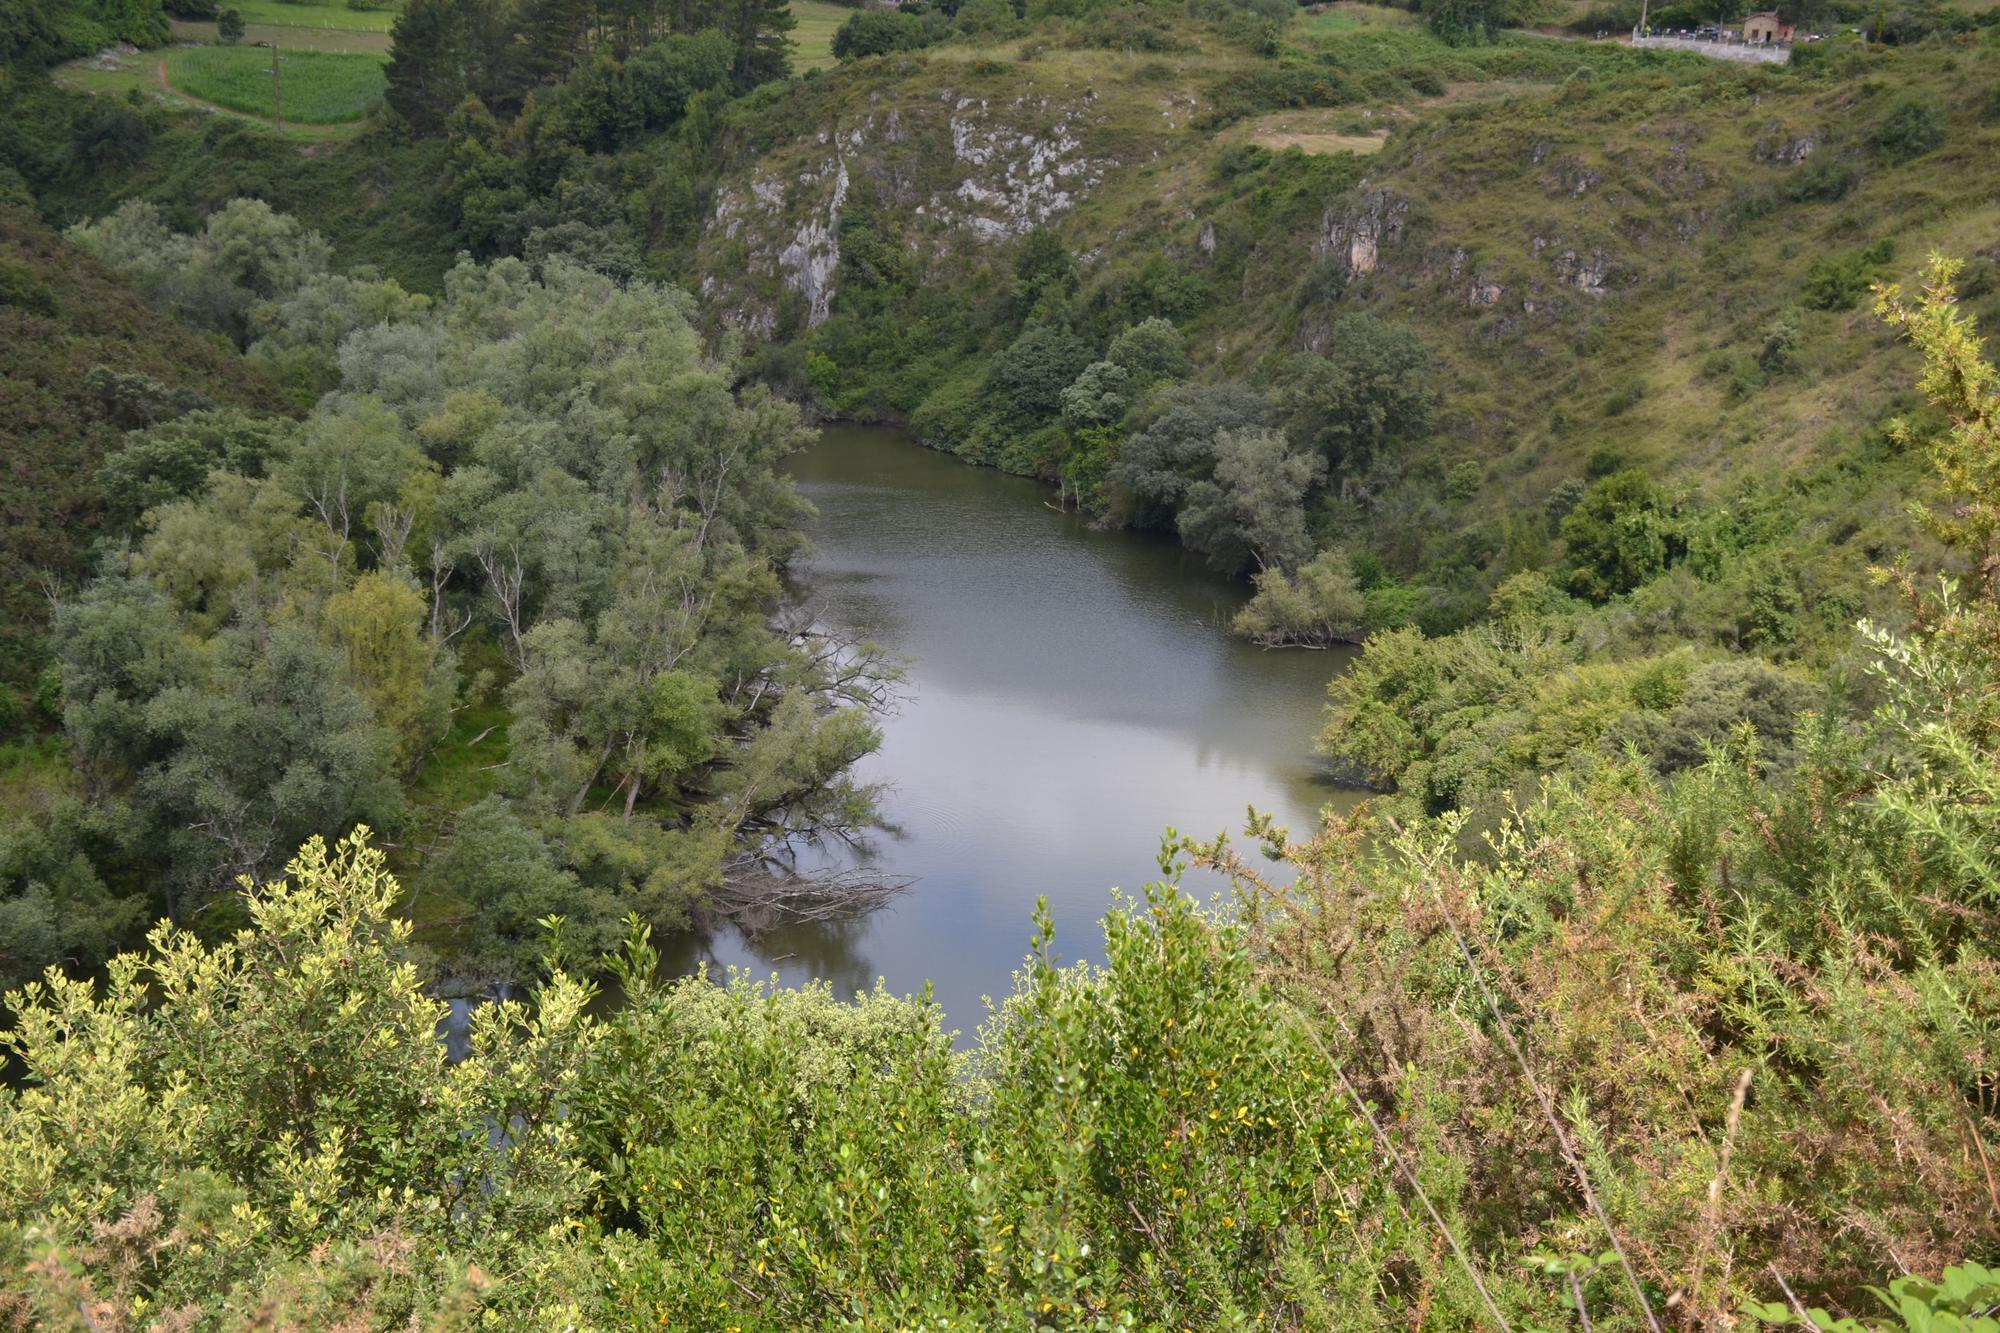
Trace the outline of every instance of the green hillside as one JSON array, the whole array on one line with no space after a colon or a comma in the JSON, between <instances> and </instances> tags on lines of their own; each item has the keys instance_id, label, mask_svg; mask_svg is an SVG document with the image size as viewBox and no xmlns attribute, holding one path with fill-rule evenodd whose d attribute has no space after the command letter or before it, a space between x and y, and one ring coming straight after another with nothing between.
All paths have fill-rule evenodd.
<instances>
[{"instance_id":1,"label":"green hillside","mask_svg":"<svg viewBox=\"0 0 2000 1333\"><path fill-rule=\"evenodd\" d=\"M340 127L273 133L255 47L161 46L208 30L147 0L0 0L0 1092L0 1330L582 1329L1713 1333L1992 1333L2000 1305L2000 625L2000 267L2000 9L1822 0L1784 15L1833 34L1770 66L1578 38L1639 20L1615 3L972 0L856 10L805 1L409 0L390 48L388 11L255 4L252 31L301 34L298 94ZM1245 774L1291 803L1223 838L1163 830L1141 888L1077 883L1108 831L1238 789ZM965 940L1014 928L1026 954L983 1022L869 977L981 978ZM791 463L825 421L895 423L984 477L882 431ZM743 955L820 980L794 988L711 966ZM1741 17L1693 2L1642 11L1670 28ZM844 550L817 517L841 512L884 545ZM893 454L965 489L883 483Z\"/></svg>"},{"instance_id":2,"label":"green hillside","mask_svg":"<svg viewBox=\"0 0 2000 1333\"><path fill-rule=\"evenodd\" d=\"M74 587L88 573L87 551L101 524L103 499L95 473L125 431L173 417L195 406L241 406L270 410L285 405L284 393L219 339L195 332L143 304L99 264L19 207L0 206L0 416L8 441L8 465L0 471L0 520L10 537L0 549L0 689L34 684L47 659L40 637L47 624L49 590Z\"/></svg>"},{"instance_id":3,"label":"green hillside","mask_svg":"<svg viewBox=\"0 0 2000 1333\"><path fill-rule=\"evenodd\" d=\"M1174 34L1182 48L1149 55L1042 41L887 58L793 90L742 116L693 260L734 320L804 344L831 363L813 382L834 412L912 418L940 445L1055 479L1067 445L1047 439L988 453L954 401L1021 327L1010 274L1019 237L1041 222L1079 259L1069 318L1089 341L1152 314L1183 329L1201 380L1267 381L1293 351L1324 351L1336 320L1356 310L1413 327L1434 356L1439 413L1428 437L1347 477L1313 517L1322 539L1366 546L1399 573L1447 590L1476 609L1499 575L1550 560L1547 538L1506 530L1565 484L1635 466L1704 508L1783 497L1775 522L1797 541L1801 597L1829 630L1853 617L1864 565L1900 536L1908 468L1883 446L1878 424L1900 401L1886 335L1864 310L1867 281L1909 273L1930 249L1975 256L1965 290L1975 309L1994 310L1992 261L1978 257L2000 214L1982 171L2000 140L1983 88L2000 69L2000 52L1985 42L1897 52L1841 47L1793 70L1751 69L1529 36L1465 51L1340 9L1300 23L1275 67L1200 34ZM1880 129L1912 100L1942 113L1941 144L1909 158ZM981 108L981 141L954 155L954 125L966 105ZM905 259L886 273L873 248L886 242ZM839 242L865 224L868 254ZM1787 637L1790 651L1808 651L1817 634Z\"/></svg>"}]
</instances>

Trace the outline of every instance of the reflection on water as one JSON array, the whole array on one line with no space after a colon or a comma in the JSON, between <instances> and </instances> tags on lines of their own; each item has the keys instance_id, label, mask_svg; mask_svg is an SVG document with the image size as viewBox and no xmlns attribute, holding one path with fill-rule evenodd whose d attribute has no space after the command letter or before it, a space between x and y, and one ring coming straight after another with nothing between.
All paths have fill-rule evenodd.
<instances>
[{"instance_id":1,"label":"reflection on water","mask_svg":"<svg viewBox=\"0 0 2000 1333\"><path fill-rule=\"evenodd\" d=\"M1065 957L1097 957L1099 918L1115 885L1135 890L1156 873L1155 856L1164 827L1204 835L1239 830L1250 804L1302 829L1323 804L1351 805L1356 795L1333 786L1312 751L1328 680L1347 663L1349 652L1266 652L1228 637L1225 624L1246 593L1167 540L1098 531L1050 506L1041 487L928 452L897 431L833 427L792 469L818 510L815 559L800 575L821 621L880 644L909 664L904 697L860 776L888 785L881 806L890 826L863 856L884 872L918 881L890 907L858 921L780 928L748 941L733 929L667 943L666 965L735 964L791 982L826 977L843 996L883 978L899 994L931 984L954 1025L969 1032L983 1019L981 996L1002 997L1028 945L1033 901L1047 896Z\"/></svg>"}]
</instances>

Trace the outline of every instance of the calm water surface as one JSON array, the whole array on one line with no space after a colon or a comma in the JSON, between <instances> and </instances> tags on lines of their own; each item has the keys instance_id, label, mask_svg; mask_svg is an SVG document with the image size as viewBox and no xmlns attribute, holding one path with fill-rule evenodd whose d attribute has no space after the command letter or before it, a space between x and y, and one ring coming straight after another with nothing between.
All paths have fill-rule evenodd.
<instances>
[{"instance_id":1,"label":"calm water surface","mask_svg":"<svg viewBox=\"0 0 2000 1333\"><path fill-rule=\"evenodd\" d=\"M735 964L791 982L826 977L843 996L883 978L899 994L931 982L953 1025L968 1035L984 1017L983 996L1004 997L1029 943L1034 900L1048 897L1064 958L1100 957L1099 918L1115 885L1135 890L1158 874L1154 857L1166 826L1202 836L1240 829L1249 804L1303 832L1322 805L1351 806L1357 795L1333 785L1312 750L1328 683L1350 653L1260 650L1228 637L1225 624L1246 593L1166 540L1097 531L1050 507L1044 488L926 450L903 432L843 426L796 459L792 471L820 514L812 529L817 555L799 578L820 621L881 645L905 661L908 681L861 778L886 785L880 804L890 826L860 855L886 873L916 880L890 907L842 925L780 928L749 940L733 930L682 941L680 963Z\"/></svg>"}]
</instances>

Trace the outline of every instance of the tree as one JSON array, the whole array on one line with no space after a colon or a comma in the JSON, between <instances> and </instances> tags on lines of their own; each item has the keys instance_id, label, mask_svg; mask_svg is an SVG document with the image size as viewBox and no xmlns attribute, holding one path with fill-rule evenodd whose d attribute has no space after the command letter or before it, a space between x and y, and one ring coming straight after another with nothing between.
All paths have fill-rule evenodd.
<instances>
[{"instance_id":1,"label":"tree","mask_svg":"<svg viewBox=\"0 0 2000 1333\"><path fill-rule=\"evenodd\" d=\"M442 646L424 634L428 608L422 594L399 575L376 569L326 600L322 612L327 639L345 658L345 679L368 703L374 722L390 734L391 764L397 772L409 772L445 736L457 691L454 662Z\"/></svg>"},{"instance_id":2,"label":"tree","mask_svg":"<svg viewBox=\"0 0 2000 1333\"><path fill-rule=\"evenodd\" d=\"M1184 337L1171 321L1155 316L1127 328L1113 339L1106 353L1106 359L1124 369L1141 386L1185 378L1192 371Z\"/></svg>"},{"instance_id":3,"label":"tree","mask_svg":"<svg viewBox=\"0 0 2000 1333\"><path fill-rule=\"evenodd\" d=\"M1422 0L1421 11L1431 31L1449 45L1480 45L1492 40L1504 28L1518 26L1534 21L1542 7L1533 0Z\"/></svg>"},{"instance_id":4,"label":"tree","mask_svg":"<svg viewBox=\"0 0 2000 1333\"><path fill-rule=\"evenodd\" d=\"M201 670L195 644L182 632L170 603L148 579L110 572L57 606L50 637L61 671L64 727L87 793L96 794L124 784L167 753L163 736L149 723L148 708L154 697L197 680Z\"/></svg>"},{"instance_id":5,"label":"tree","mask_svg":"<svg viewBox=\"0 0 2000 1333\"><path fill-rule=\"evenodd\" d=\"M734 73L738 86L747 89L789 76L789 34L798 24L787 0L716 0L720 20L717 26L734 41L736 52Z\"/></svg>"},{"instance_id":6,"label":"tree","mask_svg":"<svg viewBox=\"0 0 2000 1333\"><path fill-rule=\"evenodd\" d=\"M253 308L259 303L289 296L309 281L326 275L330 248L320 236L260 200L234 199L209 216L200 235L188 236L170 230L155 205L133 199L105 218L72 227L66 235L130 280L147 300L198 326L223 332L245 346L253 334Z\"/></svg>"},{"instance_id":7,"label":"tree","mask_svg":"<svg viewBox=\"0 0 2000 1333\"><path fill-rule=\"evenodd\" d=\"M343 659L300 623L245 624L222 634L203 679L164 690L145 705L146 727L163 741L164 755L141 773L135 800L169 828L175 878L187 892L170 903L178 912L226 888L240 875L269 874L310 837L343 833L359 822L392 822L402 804L391 765L395 741L373 719L366 701L345 679Z\"/></svg>"},{"instance_id":8,"label":"tree","mask_svg":"<svg viewBox=\"0 0 2000 1333\"><path fill-rule=\"evenodd\" d=\"M706 29L690 34L674 34L638 50L625 60L625 69L644 123L650 128L664 127L680 121L691 98L702 92L723 87L729 79L735 51L727 37L716 29Z\"/></svg>"},{"instance_id":9,"label":"tree","mask_svg":"<svg viewBox=\"0 0 2000 1333\"><path fill-rule=\"evenodd\" d=\"M1073 383L1061 393L1062 414L1064 421L1074 429L1107 425L1122 419L1130 406L1128 388L1131 377L1126 367L1110 361L1098 361L1086 366Z\"/></svg>"},{"instance_id":10,"label":"tree","mask_svg":"<svg viewBox=\"0 0 2000 1333\"><path fill-rule=\"evenodd\" d=\"M1039 323L1030 325L991 365L983 392L993 414L1014 428L1031 429L1060 417L1063 408L1062 395L1089 363L1089 349L1079 338L1065 330Z\"/></svg>"},{"instance_id":11,"label":"tree","mask_svg":"<svg viewBox=\"0 0 2000 1333\"><path fill-rule=\"evenodd\" d=\"M1935 150L1945 141L1947 127L1944 103L1934 95L1913 93L1900 97L1873 127L1872 138L1877 148L1892 161L1904 161Z\"/></svg>"},{"instance_id":12,"label":"tree","mask_svg":"<svg viewBox=\"0 0 2000 1333\"><path fill-rule=\"evenodd\" d=\"M1666 494L1639 470L1626 469L1596 481L1562 520L1559 528L1568 554L1570 592L1597 603L1630 591L1659 576L1686 554L1686 533Z\"/></svg>"},{"instance_id":13,"label":"tree","mask_svg":"<svg viewBox=\"0 0 2000 1333\"><path fill-rule=\"evenodd\" d=\"M1074 295L1079 279L1076 260L1056 230L1046 226L1036 226L1024 235L1015 254L1015 302L1023 319L1035 323L1060 322L1070 298Z\"/></svg>"},{"instance_id":14,"label":"tree","mask_svg":"<svg viewBox=\"0 0 2000 1333\"><path fill-rule=\"evenodd\" d=\"M0 988L11 989L34 979L50 966L83 972L94 970L106 963L144 917L145 903L140 895L113 891L99 868L125 868L144 839L143 823L122 803L89 804L67 797L35 818L11 815L0 819Z\"/></svg>"},{"instance_id":15,"label":"tree","mask_svg":"<svg viewBox=\"0 0 2000 1333\"><path fill-rule=\"evenodd\" d=\"M210 472L219 469L251 477L262 476L267 460L282 452L295 437L295 424L280 418L255 415L234 408L201 410L129 435L120 449L105 460L99 479L105 495L108 524L115 530L131 531L145 512L173 501L195 497L206 487Z\"/></svg>"},{"instance_id":16,"label":"tree","mask_svg":"<svg viewBox=\"0 0 2000 1333\"><path fill-rule=\"evenodd\" d=\"M1304 497L1323 472L1323 463L1314 456L1292 452L1284 436L1275 430L1255 427L1223 431L1215 437L1213 475L1188 487L1177 521L1182 538L1191 547L1206 554L1211 565L1224 573L1238 573L1253 563L1260 571L1291 568L1308 557L1312 544L1305 525Z\"/></svg>"},{"instance_id":17,"label":"tree","mask_svg":"<svg viewBox=\"0 0 2000 1333\"><path fill-rule=\"evenodd\" d=\"M222 9L217 17L218 35L224 43L232 45L240 41L245 33L245 22L239 10L232 7Z\"/></svg>"},{"instance_id":18,"label":"tree","mask_svg":"<svg viewBox=\"0 0 2000 1333\"><path fill-rule=\"evenodd\" d=\"M1265 569L1254 576L1257 592L1232 621L1233 632L1266 645L1299 644L1317 646L1359 639L1367 628L1366 601L1346 555L1339 551L1325 551L1300 567L1294 575L1279 569Z\"/></svg>"},{"instance_id":19,"label":"tree","mask_svg":"<svg viewBox=\"0 0 2000 1333\"><path fill-rule=\"evenodd\" d=\"M1324 357L1302 355L1290 359L1281 370L1274 404L1278 420L1296 448L1318 453L1335 474L1361 470L1396 445L1419 438L1428 431L1435 400L1427 351L1413 330L1363 314L1350 314L1334 322L1330 350Z\"/></svg>"},{"instance_id":20,"label":"tree","mask_svg":"<svg viewBox=\"0 0 2000 1333\"><path fill-rule=\"evenodd\" d=\"M503 75L508 41L496 0L411 0L394 23L390 56L385 68L387 105L421 135L438 135L444 131L448 117L470 97L493 101ZM518 96L500 102L509 109L518 104Z\"/></svg>"},{"instance_id":21,"label":"tree","mask_svg":"<svg viewBox=\"0 0 2000 1333\"><path fill-rule=\"evenodd\" d=\"M1169 391L1152 422L1125 442L1112 475L1133 500L1135 522L1151 527L1169 519L1182 503L1190 486L1213 472L1217 437L1224 431L1264 426L1268 416L1268 404L1262 395L1241 385L1180 385Z\"/></svg>"},{"instance_id":22,"label":"tree","mask_svg":"<svg viewBox=\"0 0 2000 1333\"><path fill-rule=\"evenodd\" d=\"M915 50L926 44L924 24L916 15L894 10L876 10L864 9L855 12L842 22L832 40L832 51L837 60L844 62L901 51Z\"/></svg>"}]
</instances>

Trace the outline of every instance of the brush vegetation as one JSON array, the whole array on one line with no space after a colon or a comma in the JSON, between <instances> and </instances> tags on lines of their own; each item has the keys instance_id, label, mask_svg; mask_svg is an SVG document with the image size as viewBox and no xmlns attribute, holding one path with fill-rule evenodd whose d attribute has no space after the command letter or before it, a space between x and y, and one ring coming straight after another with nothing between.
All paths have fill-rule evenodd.
<instances>
[{"instance_id":1,"label":"brush vegetation","mask_svg":"<svg viewBox=\"0 0 2000 1333\"><path fill-rule=\"evenodd\" d=\"M914 4L882 17L769 4L414 0L397 13L381 103L339 139L302 147L242 118L66 90L44 68L114 41L164 42L159 9L18 2L0 83L0 413L11 440L0 761L0 972L9 984L0 1113L0 1318L20 1327L1461 1328L1986 1328L2000 1305L1993 909L2000 384L1976 331L2000 316L1994 11L1821 7L1798 18L1851 31L1762 68L1509 30L1559 16L1503 6ZM872 746L889 665L776 613L806 512L779 467L818 416L900 421L965 461L1031 475L1099 523L1167 533L1255 590L1234 628L1266 645L1364 643L1331 692L1320 748L1376 791L1352 821L1162 847L1160 881L1106 915L1103 968L1057 968L1047 927L968 1054L926 1000L661 978L649 937L736 902L800 841L864 829L874 816L848 765ZM476 1019L470 1058L447 1061L427 985L446 967L528 987ZM1199 910L1178 885L1195 866L1230 878L1230 903Z\"/></svg>"}]
</instances>

